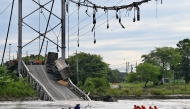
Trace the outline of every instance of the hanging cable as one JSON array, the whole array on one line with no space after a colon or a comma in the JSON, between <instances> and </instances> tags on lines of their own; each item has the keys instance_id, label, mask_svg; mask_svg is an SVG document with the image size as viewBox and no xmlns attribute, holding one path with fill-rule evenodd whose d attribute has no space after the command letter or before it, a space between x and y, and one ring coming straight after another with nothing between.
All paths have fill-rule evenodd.
<instances>
[{"instance_id":1,"label":"hanging cable","mask_svg":"<svg viewBox=\"0 0 190 109\"><path fill-rule=\"evenodd\" d=\"M40 50L40 38L41 34L40 27L40 12L41 14L40 7L41 9L40 5L39 6L39 52ZM40 0L38 0L38 3L40 4ZM39 57L40 57L38 54L38 59L39 61Z\"/></svg>"},{"instance_id":2,"label":"hanging cable","mask_svg":"<svg viewBox=\"0 0 190 109\"><path fill-rule=\"evenodd\" d=\"M49 25L49 26L52 31L56 37L57 39L57 48L56 46L57 52L59 52L58 41L58 39L59 35L56 35L56 34L52 28L50 24ZM44 13L43 14L43 10L42 13L46 21L48 22L48 21ZM61 31L61 30L60 29L60 31Z\"/></svg>"},{"instance_id":3,"label":"hanging cable","mask_svg":"<svg viewBox=\"0 0 190 109\"><path fill-rule=\"evenodd\" d=\"M107 29L109 29L109 25L108 14L108 9L107 11Z\"/></svg>"},{"instance_id":4,"label":"hanging cable","mask_svg":"<svg viewBox=\"0 0 190 109\"><path fill-rule=\"evenodd\" d=\"M107 21L104 22L97 26L95 27L97 28L106 23ZM81 37L85 35L90 32L92 32L90 29L89 31L85 33L80 36ZM80 29L80 30L91 24L90 22L89 24L88 24ZM112 19L116 16L114 16L110 18L109 19L108 21ZM76 37L75 39L70 40L71 43L73 41L76 40ZM100 17L104 15L103 13L101 16L98 17ZM72 33L75 34L77 32Z\"/></svg>"},{"instance_id":5,"label":"hanging cable","mask_svg":"<svg viewBox=\"0 0 190 109\"><path fill-rule=\"evenodd\" d=\"M10 27L12 16L14 4L14 0L13 0L12 5L10 17L9 22L7 34L5 43L4 50L1 63L1 66L3 66L4 56L6 48L8 38Z\"/></svg>"},{"instance_id":6,"label":"hanging cable","mask_svg":"<svg viewBox=\"0 0 190 109\"><path fill-rule=\"evenodd\" d=\"M156 1L156 19L157 17L157 0Z\"/></svg>"},{"instance_id":7,"label":"hanging cable","mask_svg":"<svg viewBox=\"0 0 190 109\"><path fill-rule=\"evenodd\" d=\"M77 37L78 35L78 42L77 40L78 44L77 46L79 47L79 13L80 3L78 3L78 32Z\"/></svg>"},{"instance_id":8,"label":"hanging cable","mask_svg":"<svg viewBox=\"0 0 190 109\"><path fill-rule=\"evenodd\" d=\"M51 9L48 20L46 27L45 33L43 39L43 40L39 54L40 56L42 48L44 43L44 39L45 40L48 27L51 16L54 4L54 0L51 1L53 1L52 4Z\"/></svg>"},{"instance_id":9,"label":"hanging cable","mask_svg":"<svg viewBox=\"0 0 190 109\"><path fill-rule=\"evenodd\" d=\"M135 15L135 6L134 9L134 15L133 22L137 21L136 20Z\"/></svg>"},{"instance_id":10,"label":"hanging cable","mask_svg":"<svg viewBox=\"0 0 190 109\"><path fill-rule=\"evenodd\" d=\"M70 17L69 12L69 4L68 7L68 59L69 57L69 22L70 24L69 19L70 21L69 17L70 19L69 15Z\"/></svg>"},{"instance_id":11,"label":"hanging cable","mask_svg":"<svg viewBox=\"0 0 190 109\"><path fill-rule=\"evenodd\" d=\"M121 13L119 9L119 22L123 29L124 28L125 30L125 28L121 22Z\"/></svg>"}]
</instances>

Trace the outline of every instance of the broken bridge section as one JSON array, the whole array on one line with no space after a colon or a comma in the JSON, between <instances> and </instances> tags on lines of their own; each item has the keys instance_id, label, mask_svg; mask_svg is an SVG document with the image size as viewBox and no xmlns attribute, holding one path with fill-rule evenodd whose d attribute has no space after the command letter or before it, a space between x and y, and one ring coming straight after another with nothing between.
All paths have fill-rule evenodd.
<instances>
[{"instance_id":1,"label":"broken bridge section","mask_svg":"<svg viewBox=\"0 0 190 109\"><path fill-rule=\"evenodd\" d=\"M63 83L64 81L61 82L56 80L53 74L49 73L46 72L46 68L45 65L28 65L26 66L23 62L23 67L24 65L22 72L23 77L27 77L29 82L32 84L33 89L35 89L39 94L40 99L43 100L49 101L66 100L71 100L75 101L82 100L90 100L90 98L83 92L70 81L70 78L67 82Z\"/></svg>"}]
</instances>

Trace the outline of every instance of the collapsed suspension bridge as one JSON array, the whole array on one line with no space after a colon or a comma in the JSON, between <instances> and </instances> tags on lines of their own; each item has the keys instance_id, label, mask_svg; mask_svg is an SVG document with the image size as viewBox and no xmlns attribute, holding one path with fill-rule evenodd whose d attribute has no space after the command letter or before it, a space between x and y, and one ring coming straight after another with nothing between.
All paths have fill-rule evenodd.
<instances>
[{"instance_id":1,"label":"collapsed suspension bridge","mask_svg":"<svg viewBox=\"0 0 190 109\"><path fill-rule=\"evenodd\" d=\"M80 28L79 27L79 15L80 17L79 11L81 6L87 7L86 12L85 10L86 15L90 17L90 14L88 14L88 8L91 8L93 12L92 17L93 17L92 21L93 25L91 30L94 34L94 43L96 43L95 32L97 19L96 15L98 11L98 9L103 9L107 17L106 24L107 22L107 30L109 27L109 23L108 14L110 10L116 11L115 12L115 16L122 28L126 29L125 28L121 21L121 10L126 10L126 12L131 11L134 9L134 15L133 22L140 21L140 6L142 3L146 3L152 0L144 0L131 3L131 4L119 6L109 6L111 7L103 6L99 6L88 0L81 1L81 0L77 1L71 0L61 0L61 17L60 17L54 13L53 12L54 4L56 0L50 0L41 5L40 0L36 1L37 0L30 0L34 3L39 7L33 11L25 16L23 17L22 13L23 9L23 0L18 0L18 52L17 56L18 62L18 70L17 70L20 77L28 77L30 82L34 83L35 84L33 88L37 90L40 94L39 94L41 99L46 100L53 100L51 101L60 100L79 100L83 99L86 100L90 100L90 99L87 94L86 94L76 87L69 78L64 78L64 76L62 76L67 84L68 85L64 86L60 84L54 79L54 75L47 73L47 64L46 66L42 65L25 65L25 64L22 60L22 52L23 48L30 44L34 41L41 37L43 37L43 39L41 43L41 46L39 46L39 51L38 56L40 56L45 40L45 39L57 46L57 52L59 47L61 50L61 57L63 62L65 61L66 41L66 27L66 14L68 14L69 14L69 2L75 3L77 5L78 9L77 8L78 14L78 24L77 37L78 35L77 46L79 47ZM22 30L23 25L27 26L29 28L34 31L39 35L31 41L23 45L22 39L23 37L23 28ZM39 28L37 29L28 24L25 20L27 18L33 14L38 11L39 11ZM4 56L8 39L10 26L11 24L12 16L14 5L15 0L13 0L13 1L5 10L12 4L11 12L10 17L6 40L5 43L4 50L2 58L1 65L3 65L4 60ZM41 12L44 17L46 22L45 31L41 31L41 30L40 16ZM57 42L52 41L51 39L47 37L47 34L52 31L54 33L57 38ZM52 17L52 16L60 21L54 26L50 26L50 21ZM60 30L60 34L58 35L55 34L54 29L60 26L61 24ZM61 36L61 45L58 44L58 37ZM47 19L44 13L46 13L44 11L48 12L48 17ZM68 52L69 50L69 38L68 39ZM45 6L50 5L50 9L49 9ZM68 26L68 33L69 31L69 24ZM5 11L3 9L3 11L0 15ZM69 15L68 15L68 19L69 19ZM66 75L65 71L63 71ZM68 36L69 37L69 33Z\"/></svg>"}]
</instances>

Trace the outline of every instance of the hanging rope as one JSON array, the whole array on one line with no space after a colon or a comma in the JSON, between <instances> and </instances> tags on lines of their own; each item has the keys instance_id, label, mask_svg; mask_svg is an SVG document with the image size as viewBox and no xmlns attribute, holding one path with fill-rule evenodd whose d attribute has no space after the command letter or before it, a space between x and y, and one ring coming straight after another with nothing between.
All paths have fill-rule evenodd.
<instances>
[{"instance_id":1,"label":"hanging rope","mask_svg":"<svg viewBox=\"0 0 190 109\"><path fill-rule=\"evenodd\" d=\"M88 6L87 8L85 12L89 17L91 16L87 13L88 11ZM88 5L88 3L86 4Z\"/></svg>"},{"instance_id":2,"label":"hanging rope","mask_svg":"<svg viewBox=\"0 0 190 109\"><path fill-rule=\"evenodd\" d=\"M92 31L92 33L95 27L96 21L96 14L97 10L96 5L94 5L93 10L93 22L94 26L93 26Z\"/></svg>"},{"instance_id":3,"label":"hanging rope","mask_svg":"<svg viewBox=\"0 0 190 109\"><path fill-rule=\"evenodd\" d=\"M96 42L95 35L95 31L96 19L96 12L98 11L96 7L96 5L94 5L93 12L93 24L94 24L92 29L92 33L94 30L94 45Z\"/></svg>"},{"instance_id":4,"label":"hanging rope","mask_svg":"<svg viewBox=\"0 0 190 109\"><path fill-rule=\"evenodd\" d=\"M107 11L107 29L109 29L109 25L108 14L108 9Z\"/></svg>"},{"instance_id":5,"label":"hanging rope","mask_svg":"<svg viewBox=\"0 0 190 109\"><path fill-rule=\"evenodd\" d=\"M96 43L95 32L95 26L94 29L94 45Z\"/></svg>"},{"instance_id":6,"label":"hanging rope","mask_svg":"<svg viewBox=\"0 0 190 109\"><path fill-rule=\"evenodd\" d=\"M137 21L136 20L135 15L135 6L134 9L134 15L133 22Z\"/></svg>"},{"instance_id":7,"label":"hanging rope","mask_svg":"<svg viewBox=\"0 0 190 109\"><path fill-rule=\"evenodd\" d=\"M13 9L14 5L14 0L13 0L12 5L11 12L10 16L8 29L5 43L3 55L2 57L1 66L3 66L4 56L6 48L8 38L10 27L12 16Z\"/></svg>"},{"instance_id":8,"label":"hanging rope","mask_svg":"<svg viewBox=\"0 0 190 109\"><path fill-rule=\"evenodd\" d=\"M78 42L77 40L78 44L77 46L79 47L79 13L80 3L78 3L78 35L77 33L78 37Z\"/></svg>"},{"instance_id":9,"label":"hanging rope","mask_svg":"<svg viewBox=\"0 0 190 109\"><path fill-rule=\"evenodd\" d=\"M157 0L156 1L156 19L157 17Z\"/></svg>"},{"instance_id":10,"label":"hanging rope","mask_svg":"<svg viewBox=\"0 0 190 109\"><path fill-rule=\"evenodd\" d=\"M125 28L121 22L121 12L119 10L119 22L123 29L124 28L125 30Z\"/></svg>"}]
</instances>

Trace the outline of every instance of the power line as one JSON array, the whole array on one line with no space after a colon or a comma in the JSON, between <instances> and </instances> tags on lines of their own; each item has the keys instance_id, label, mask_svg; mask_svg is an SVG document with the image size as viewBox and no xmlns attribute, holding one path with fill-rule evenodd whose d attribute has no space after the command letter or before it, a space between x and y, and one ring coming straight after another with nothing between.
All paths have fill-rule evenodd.
<instances>
[{"instance_id":1,"label":"power line","mask_svg":"<svg viewBox=\"0 0 190 109\"><path fill-rule=\"evenodd\" d=\"M12 3L13 5L13 2L9 4L0 14L0 15L4 13L11 5Z\"/></svg>"},{"instance_id":2,"label":"power line","mask_svg":"<svg viewBox=\"0 0 190 109\"><path fill-rule=\"evenodd\" d=\"M73 13L68 16L67 18L74 14L78 9L76 9ZM89 17L87 17L78 23L80 24L81 23L87 18ZM47 19L44 14L42 10L42 12L43 14L46 21L47 21ZM70 30L77 26L78 24L77 24L73 27L70 27L72 28L68 30ZM57 37L57 36L53 30L52 30L55 36ZM109 0L107 0L103 5L107 3ZM121 0L121 1L116 4L116 5L120 3L120 2L124 0ZM53 44L51 45L49 46L51 46L55 45ZM49 23L50 29L51 27ZM100 16L101 17L103 14ZM70 34L69 36L71 36ZM99 18L99 17L98 16L98 18ZM82 27L82 29L83 29L83 28ZM81 30L81 29L80 28L80 30ZM59 35L58 34L58 36L59 36ZM59 40L59 42L60 42L60 41ZM71 41L70 40L70 42L71 42Z\"/></svg>"},{"instance_id":3,"label":"power line","mask_svg":"<svg viewBox=\"0 0 190 109\"><path fill-rule=\"evenodd\" d=\"M13 0L12 5L10 16L8 28L7 33L6 39L5 43L4 50L1 63L1 67L3 65L4 57L6 47L9 33L10 27L12 16L12 14L14 6L14 0Z\"/></svg>"}]
</instances>

